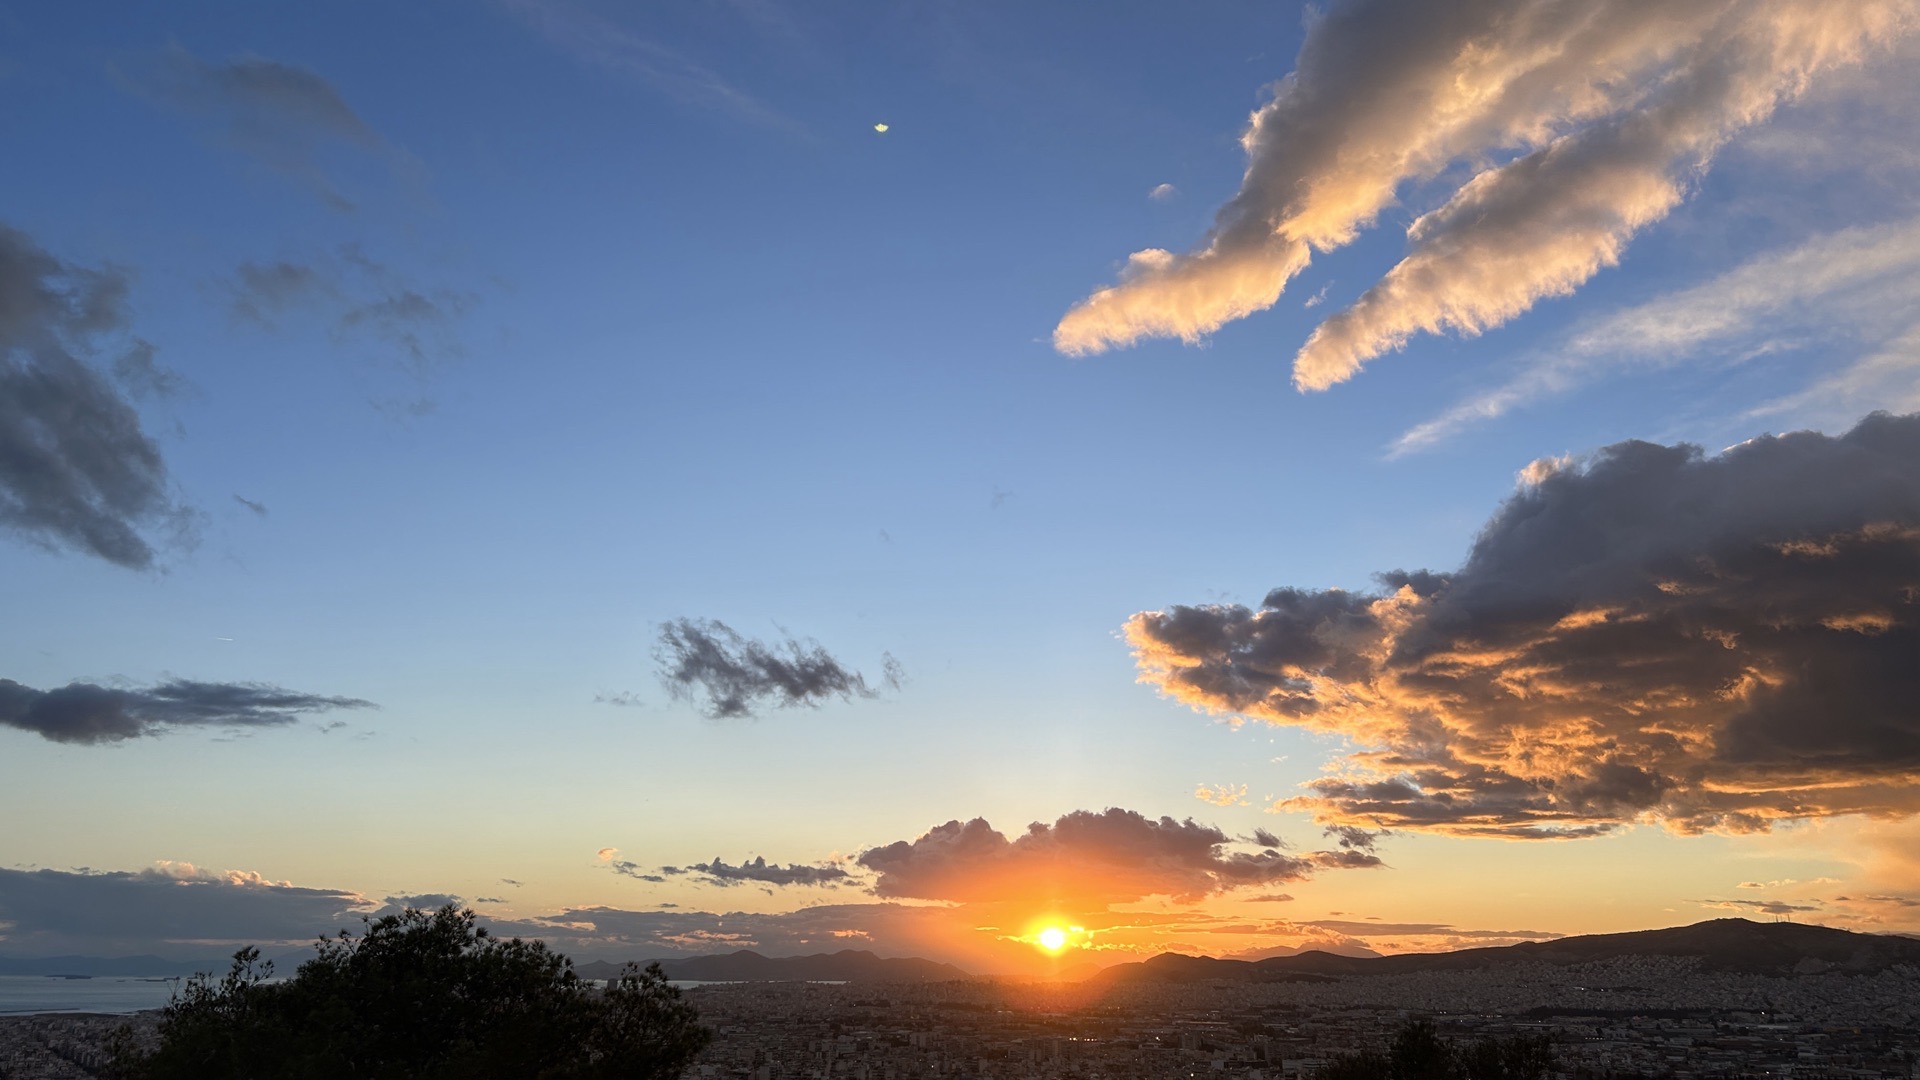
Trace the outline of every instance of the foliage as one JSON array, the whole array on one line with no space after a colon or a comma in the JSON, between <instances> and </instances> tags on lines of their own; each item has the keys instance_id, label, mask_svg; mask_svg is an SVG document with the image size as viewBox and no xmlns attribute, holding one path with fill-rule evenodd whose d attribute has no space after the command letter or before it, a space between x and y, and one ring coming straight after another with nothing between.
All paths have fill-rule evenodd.
<instances>
[{"instance_id":1,"label":"foliage","mask_svg":"<svg viewBox=\"0 0 1920 1080\"><path fill-rule=\"evenodd\" d=\"M1334 1059L1320 1074L1320 1080L1549 1080L1554 1065L1550 1041L1546 1036L1517 1035L1507 1038L1492 1038L1465 1045L1445 1042L1430 1022L1413 1021L1399 1028L1385 1054L1368 1050Z\"/></svg>"},{"instance_id":2,"label":"foliage","mask_svg":"<svg viewBox=\"0 0 1920 1080\"><path fill-rule=\"evenodd\" d=\"M434 1080L508 1078L560 1080L667 1080L679 1076L712 1036L656 965L626 967L604 994L576 975L569 960L538 942L499 939L477 924L475 913L449 905L434 912L413 910L367 922L362 935L320 939L316 957L301 965L295 977L277 982L255 948L241 949L224 979L196 976L166 1006L152 1051L118 1047L117 1074L139 1080L302 1080L324 1078Z\"/></svg>"}]
</instances>

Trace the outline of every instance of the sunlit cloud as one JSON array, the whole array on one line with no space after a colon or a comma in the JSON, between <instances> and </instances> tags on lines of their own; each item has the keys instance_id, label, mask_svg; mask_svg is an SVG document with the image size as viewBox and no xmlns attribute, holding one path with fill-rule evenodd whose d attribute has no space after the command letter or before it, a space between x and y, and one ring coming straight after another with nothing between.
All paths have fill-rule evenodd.
<instances>
[{"instance_id":1,"label":"sunlit cloud","mask_svg":"<svg viewBox=\"0 0 1920 1080\"><path fill-rule=\"evenodd\" d=\"M1920 812L1920 724L1909 704L1920 691L1920 590L1920 416L1872 416L1842 438L1807 432L1751 440L1711 458L1695 447L1629 442L1536 472L1485 526L1462 568L1450 573L1389 571L1378 593L1276 588L1258 609L1217 604L1140 613L1126 627L1144 682L1200 710L1342 735L1359 746L1277 809L1308 812L1327 825L1526 838L1585 837L1644 820L1683 832L1764 830L1776 821L1850 814L1896 817Z\"/></svg>"},{"instance_id":2,"label":"sunlit cloud","mask_svg":"<svg viewBox=\"0 0 1920 1080\"><path fill-rule=\"evenodd\" d=\"M1304 879L1324 868L1378 866L1378 858L1353 859L1348 852L1310 852L1292 855L1266 847L1255 851L1234 850L1234 841L1218 828L1167 817L1156 819L1116 807L1100 813L1076 810L1052 823L1034 823L1011 840L982 819L939 825L911 842L904 840L863 852L857 863L877 875L873 891L879 896L970 903L1015 903L1038 907L1064 904L1080 910L1138 901L1155 895L1191 902L1241 887L1264 886Z\"/></svg>"},{"instance_id":3,"label":"sunlit cloud","mask_svg":"<svg viewBox=\"0 0 1920 1080\"><path fill-rule=\"evenodd\" d=\"M1295 356L1294 382L1302 390L1320 390L1350 378L1370 359L1405 345L1416 334L1484 332L1526 311L1542 298L1568 294L1618 258L1633 235L1670 213L1728 138L1763 121L1823 73L1860 62L1912 30L1913 12L1902 0L1773 0L1737 5L1648 5L1621 0L1571 6L1535 0L1413 5L1358 1L1316 15L1292 71L1251 119L1242 140L1249 162L1240 192L1219 212L1207 242L1186 255L1151 248L1131 255L1118 283L1095 292L1060 320L1053 342L1064 354L1083 355L1157 335L1196 342L1222 325L1270 307L1313 256L1350 243L1413 186L1445 177L1451 192L1408 227L1409 253L1346 309L1323 321Z\"/></svg>"},{"instance_id":4,"label":"sunlit cloud","mask_svg":"<svg viewBox=\"0 0 1920 1080\"><path fill-rule=\"evenodd\" d=\"M1244 784L1235 785L1225 784L1208 786L1203 784L1196 787L1195 796L1202 801L1218 806L1227 807L1249 805L1247 798L1248 785Z\"/></svg>"}]
</instances>

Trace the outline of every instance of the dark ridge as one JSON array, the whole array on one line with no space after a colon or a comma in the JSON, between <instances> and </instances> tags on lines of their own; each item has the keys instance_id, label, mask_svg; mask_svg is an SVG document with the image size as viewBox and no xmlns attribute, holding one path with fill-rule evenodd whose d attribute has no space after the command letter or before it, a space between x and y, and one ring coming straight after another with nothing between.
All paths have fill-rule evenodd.
<instances>
[{"instance_id":1,"label":"dark ridge","mask_svg":"<svg viewBox=\"0 0 1920 1080\"><path fill-rule=\"evenodd\" d=\"M1220 980L1260 982L1433 971L1463 971L1526 962L1565 966L1625 956L1698 957L1702 970L1786 977L1822 973L1867 974L1902 965L1920 966L1920 940L1894 935L1867 934L1807 924L1758 922L1732 917L1666 929L1576 937L1448 952L1369 957L1350 957L1315 951L1253 962L1163 954L1144 962L1118 965L1101 972L1094 980L1115 982Z\"/></svg>"}]
</instances>

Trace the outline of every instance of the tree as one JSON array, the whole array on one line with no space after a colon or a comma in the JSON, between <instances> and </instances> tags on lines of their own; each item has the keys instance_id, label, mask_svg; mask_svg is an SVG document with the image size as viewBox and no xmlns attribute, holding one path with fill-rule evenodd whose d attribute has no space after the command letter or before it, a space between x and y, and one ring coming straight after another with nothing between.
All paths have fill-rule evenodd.
<instances>
[{"instance_id":1,"label":"tree","mask_svg":"<svg viewBox=\"0 0 1920 1080\"><path fill-rule=\"evenodd\" d=\"M1452 1045L1442 1039L1434 1025L1427 1021L1410 1021L1396 1031L1385 1053L1366 1050L1332 1059L1319 1075L1319 1080L1549 1080L1554 1064L1551 1041L1546 1035L1516 1035L1506 1038L1493 1037L1470 1044Z\"/></svg>"},{"instance_id":2,"label":"tree","mask_svg":"<svg viewBox=\"0 0 1920 1080\"><path fill-rule=\"evenodd\" d=\"M290 979L276 982L254 948L241 949L223 980L197 975L164 1009L153 1050L132 1049L123 1039L116 1056L117 1072L138 1080L304 1080L322 1077L423 1080L538 1078L549 1080L665 1080L679 1077L712 1036L656 965L628 965L603 993L575 975L570 961L539 942L499 939L477 924L476 913L450 905L433 912L412 909L367 922L363 934L320 939L315 956Z\"/></svg>"}]
</instances>

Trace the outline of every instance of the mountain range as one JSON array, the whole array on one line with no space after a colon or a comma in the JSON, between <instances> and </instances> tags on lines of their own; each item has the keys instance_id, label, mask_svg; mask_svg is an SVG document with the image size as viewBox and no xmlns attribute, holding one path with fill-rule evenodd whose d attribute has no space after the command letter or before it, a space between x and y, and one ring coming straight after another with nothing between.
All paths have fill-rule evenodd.
<instances>
[{"instance_id":1,"label":"mountain range","mask_svg":"<svg viewBox=\"0 0 1920 1080\"><path fill-rule=\"evenodd\" d=\"M1782 976L1828 973L1871 973L1902 965L1920 966L1920 938L1862 933L1808 924L1762 923L1732 917L1665 929L1573 937L1448 952L1360 956L1311 951L1253 961L1170 954L1096 970L1083 964L1061 973L1070 979L1084 978L1093 983L1228 981L1309 981L1368 975L1432 971L1461 971L1527 962L1569 965L1627 956L1698 957L1703 970ZM956 966L920 958L884 958L862 949L778 958L744 950L733 953L657 960L671 980L725 982L794 981L883 983L945 981L974 977ZM167 976L225 970L226 966L145 956L109 957L0 958L0 976ZM617 975L622 965L596 961L575 966L582 978L603 979ZM290 975L311 953L276 957L276 970Z\"/></svg>"},{"instance_id":2,"label":"mountain range","mask_svg":"<svg viewBox=\"0 0 1920 1080\"><path fill-rule=\"evenodd\" d=\"M1359 957L1315 951L1254 961L1162 954L1148 960L1108 967L1092 978L1102 982L1202 981L1299 981L1366 975L1469 970L1525 962L1570 965L1627 956L1699 957L1702 970L1780 976L1825 973L1872 973L1903 964L1920 967L1920 940L1901 936L1868 934L1808 924L1762 923L1732 917L1665 929L1576 937L1448 952Z\"/></svg>"}]
</instances>

